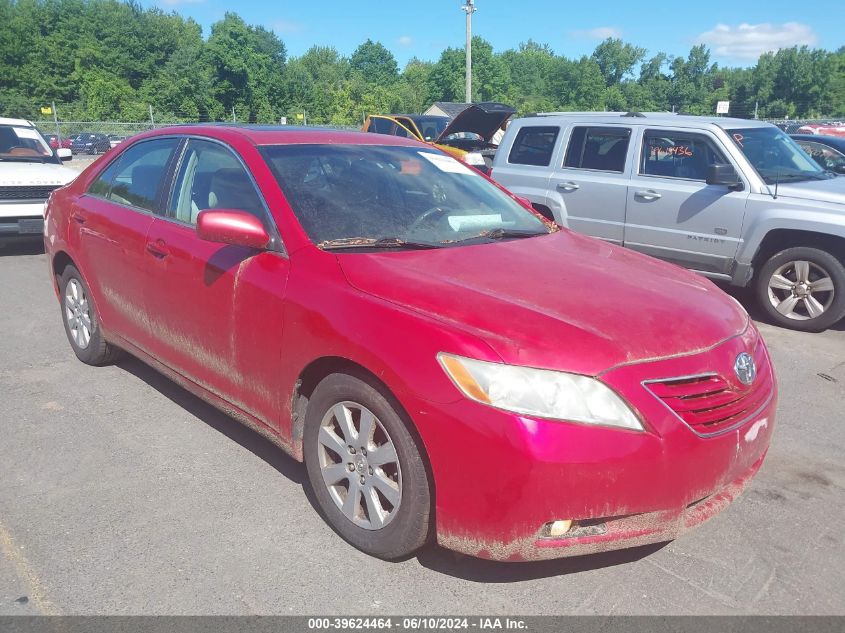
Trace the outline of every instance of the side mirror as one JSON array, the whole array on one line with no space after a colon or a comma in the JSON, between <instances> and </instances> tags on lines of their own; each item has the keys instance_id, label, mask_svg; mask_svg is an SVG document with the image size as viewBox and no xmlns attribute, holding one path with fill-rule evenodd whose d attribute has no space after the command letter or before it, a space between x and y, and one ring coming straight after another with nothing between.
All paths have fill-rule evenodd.
<instances>
[{"instance_id":1,"label":"side mirror","mask_svg":"<svg viewBox=\"0 0 845 633\"><path fill-rule=\"evenodd\" d=\"M65 148L59 148L55 150L57 156L61 161L66 162L72 160L72 150Z\"/></svg>"},{"instance_id":2,"label":"side mirror","mask_svg":"<svg viewBox=\"0 0 845 633\"><path fill-rule=\"evenodd\" d=\"M845 164L841 164L834 167L832 171L840 175L845 175Z\"/></svg>"},{"instance_id":3,"label":"side mirror","mask_svg":"<svg viewBox=\"0 0 845 633\"><path fill-rule=\"evenodd\" d=\"M202 211L198 214L196 232L201 239L211 242L228 244L258 249L266 248L270 240L270 236L261 221L253 215L245 211L233 209L215 209Z\"/></svg>"},{"instance_id":4,"label":"side mirror","mask_svg":"<svg viewBox=\"0 0 845 633\"><path fill-rule=\"evenodd\" d=\"M735 188L742 187L742 183L737 174L733 166L729 164L712 164L708 166L706 182L709 185L719 185L726 186L730 188Z\"/></svg>"}]
</instances>

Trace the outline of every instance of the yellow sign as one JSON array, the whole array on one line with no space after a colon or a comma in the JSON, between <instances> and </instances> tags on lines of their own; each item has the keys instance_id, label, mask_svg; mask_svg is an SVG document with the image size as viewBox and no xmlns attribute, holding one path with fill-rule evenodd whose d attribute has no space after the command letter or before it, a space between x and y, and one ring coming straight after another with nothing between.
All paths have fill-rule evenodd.
<instances>
[{"instance_id":1,"label":"yellow sign","mask_svg":"<svg viewBox=\"0 0 845 633\"><path fill-rule=\"evenodd\" d=\"M41 114L48 115L52 114L52 108L49 106L45 106L47 107L42 107L40 108Z\"/></svg>"},{"instance_id":2,"label":"yellow sign","mask_svg":"<svg viewBox=\"0 0 845 633\"><path fill-rule=\"evenodd\" d=\"M304 115L302 113L299 113L295 115L297 120L302 120L304 119Z\"/></svg>"}]
</instances>

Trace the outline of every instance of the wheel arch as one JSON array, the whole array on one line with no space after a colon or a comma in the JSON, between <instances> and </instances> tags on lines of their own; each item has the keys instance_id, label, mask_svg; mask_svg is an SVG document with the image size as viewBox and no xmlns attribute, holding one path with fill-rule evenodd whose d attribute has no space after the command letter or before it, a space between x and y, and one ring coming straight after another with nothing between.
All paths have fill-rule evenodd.
<instances>
[{"instance_id":1,"label":"wheel arch","mask_svg":"<svg viewBox=\"0 0 845 633\"><path fill-rule=\"evenodd\" d=\"M67 266L72 265L78 269L78 267L74 261L66 251L60 250L55 253L52 260L53 281L55 289L58 293L58 281Z\"/></svg>"},{"instance_id":2,"label":"wheel arch","mask_svg":"<svg viewBox=\"0 0 845 633\"><path fill-rule=\"evenodd\" d=\"M408 411L394 392L377 374L358 362L339 356L323 356L310 361L300 372L294 387L291 405L292 416L291 423L291 440L298 454L304 456L303 443L305 417L310 398L318 384L331 374L340 373L351 375L371 384L381 392L402 419L416 444L424 463L432 501L431 512L432 530L434 525L436 490L428 451Z\"/></svg>"},{"instance_id":3,"label":"wheel arch","mask_svg":"<svg viewBox=\"0 0 845 633\"><path fill-rule=\"evenodd\" d=\"M757 271L771 256L787 248L800 247L809 247L825 250L838 259L845 265L845 237L813 231L790 229L773 229L766 233L752 260L754 267Z\"/></svg>"}]
</instances>

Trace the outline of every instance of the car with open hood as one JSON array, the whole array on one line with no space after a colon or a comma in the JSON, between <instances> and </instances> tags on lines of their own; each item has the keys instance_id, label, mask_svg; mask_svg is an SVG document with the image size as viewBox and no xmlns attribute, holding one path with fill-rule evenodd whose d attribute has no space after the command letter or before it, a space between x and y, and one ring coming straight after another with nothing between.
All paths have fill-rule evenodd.
<instances>
[{"instance_id":1,"label":"car with open hood","mask_svg":"<svg viewBox=\"0 0 845 633\"><path fill-rule=\"evenodd\" d=\"M497 134L515 113L515 109L505 104L493 102L482 102L469 105L453 118L434 115L372 115L367 118L363 126L363 131L412 138L435 145L485 173L489 171L497 145L493 141Z\"/></svg>"},{"instance_id":2,"label":"car with open hood","mask_svg":"<svg viewBox=\"0 0 845 633\"><path fill-rule=\"evenodd\" d=\"M44 246L69 346L82 362L101 366L129 352L302 460L319 510L338 535L369 554L388 559L407 557L431 539L458 552L504 561L553 558L670 540L727 507L762 465L774 430L777 390L772 362L762 337L740 305L707 280L679 267L558 227L482 174L429 144L387 135L306 128L195 125L146 132L118 146L50 198Z\"/></svg>"}]
</instances>

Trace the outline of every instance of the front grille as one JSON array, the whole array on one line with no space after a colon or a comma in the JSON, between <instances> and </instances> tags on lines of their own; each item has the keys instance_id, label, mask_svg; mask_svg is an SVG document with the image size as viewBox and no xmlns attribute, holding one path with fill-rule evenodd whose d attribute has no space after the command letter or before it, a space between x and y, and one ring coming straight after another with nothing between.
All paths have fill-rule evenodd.
<instances>
[{"instance_id":1,"label":"front grille","mask_svg":"<svg viewBox=\"0 0 845 633\"><path fill-rule=\"evenodd\" d=\"M37 200L42 201L47 199L52 191L53 191L61 185L36 185L34 186L0 186L0 200L28 200L26 201Z\"/></svg>"},{"instance_id":2,"label":"front grille","mask_svg":"<svg viewBox=\"0 0 845 633\"><path fill-rule=\"evenodd\" d=\"M729 379L717 374L650 382L644 385L696 432L702 435L709 435L725 431L740 424L767 404L773 389L773 375L763 345L758 345L753 355L757 372L754 382L747 387L734 378Z\"/></svg>"}]
</instances>

